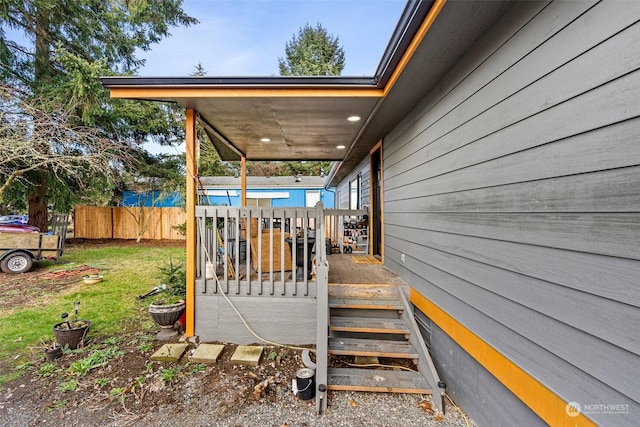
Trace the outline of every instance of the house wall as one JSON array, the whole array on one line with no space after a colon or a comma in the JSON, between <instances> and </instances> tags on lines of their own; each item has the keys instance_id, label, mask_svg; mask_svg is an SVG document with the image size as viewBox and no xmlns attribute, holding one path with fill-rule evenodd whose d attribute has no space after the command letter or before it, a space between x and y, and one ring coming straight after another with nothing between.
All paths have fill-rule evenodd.
<instances>
[{"instance_id":1,"label":"house wall","mask_svg":"<svg viewBox=\"0 0 640 427\"><path fill-rule=\"evenodd\" d=\"M313 188L306 189L294 188L278 188L276 189L261 189L256 191L260 193L282 193L284 192L289 194L289 198L272 198L271 207L302 207L306 206L306 195L307 191L320 191L320 198L325 208L334 208L334 193L325 189ZM229 204L229 198L231 201L231 206L240 206L241 202L240 189L230 189L230 196L208 196L208 202L212 205L216 205L220 206ZM252 198L253 190L247 190L247 197ZM223 189L215 189L218 190L225 190Z\"/></svg>"},{"instance_id":2,"label":"house wall","mask_svg":"<svg viewBox=\"0 0 640 427\"><path fill-rule=\"evenodd\" d=\"M556 402L578 402L584 415L602 425L637 425L640 406L640 213L640 2L566 2L548 3L516 2L500 21L474 45L411 114L384 139L384 179L385 265L413 285L413 301L437 327L430 341L440 368L449 379L449 390L474 419L485 425L503 425L509 419L531 420L532 411L552 425L568 424L572 420ZM524 402L514 406L491 398L495 395ZM475 339L488 349L486 353L469 344ZM597 405L617 405L613 414ZM489 381L488 372L499 381Z\"/></svg>"},{"instance_id":3,"label":"house wall","mask_svg":"<svg viewBox=\"0 0 640 427\"><path fill-rule=\"evenodd\" d=\"M179 207L184 206L184 199L178 192L174 192L162 197L160 190L154 190L145 192L125 191L123 192L122 201L122 206L131 207L137 206L152 207Z\"/></svg>"},{"instance_id":4,"label":"house wall","mask_svg":"<svg viewBox=\"0 0 640 427\"><path fill-rule=\"evenodd\" d=\"M358 165L336 188L337 199L336 202L338 209L350 209L349 203L350 191L350 182L358 178L357 177L359 173L361 176L361 185L360 198L361 208L368 207L370 196L369 192L370 190L370 171L369 158L365 157Z\"/></svg>"}]
</instances>

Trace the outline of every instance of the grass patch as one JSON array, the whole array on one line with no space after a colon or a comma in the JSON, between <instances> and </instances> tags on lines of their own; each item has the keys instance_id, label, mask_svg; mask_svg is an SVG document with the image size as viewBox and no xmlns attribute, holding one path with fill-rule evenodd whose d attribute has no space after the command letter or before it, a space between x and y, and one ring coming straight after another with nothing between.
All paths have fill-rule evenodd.
<instances>
[{"instance_id":1,"label":"grass patch","mask_svg":"<svg viewBox=\"0 0 640 427\"><path fill-rule=\"evenodd\" d=\"M67 246L63 259L65 266L51 264L50 270L68 268L69 264L76 265L84 264L101 268L105 279L96 285L85 285L82 281L69 285L61 292L47 292L46 281L41 286L37 305L26 308L14 308L8 312L0 313L0 360L14 360L15 355L19 355L14 364L23 364L29 356L29 348L42 346L42 342L54 342L52 326L60 321L60 313L67 312L73 317L74 301L80 301L78 318L92 321L88 338L92 340L117 336L121 336L123 330L147 330L154 326L146 311L147 303L137 300L137 296L145 293L158 284L161 273L160 268L166 265L169 259L181 261L185 260L185 249L166 247L159 248L139 247L118 247L116 242L113 246L85 247ZM4 372L0 373L0 384L14 377L11 371L16 367L3 364ZM117 344L117 338L108 338L114 340L109 344Z\"/></svg>"}]
</instances>

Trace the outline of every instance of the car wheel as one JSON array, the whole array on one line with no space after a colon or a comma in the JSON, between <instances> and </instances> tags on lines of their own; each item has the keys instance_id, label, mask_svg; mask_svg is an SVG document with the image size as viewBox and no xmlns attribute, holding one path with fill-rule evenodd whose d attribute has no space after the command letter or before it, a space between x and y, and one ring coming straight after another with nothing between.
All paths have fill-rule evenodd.
<instances>
[{"instance_id":1,"label":"car wheel","mask_svg":"<svg viewBox=\"0 0 640 427\"><path fill-rule=\"evenodd\" d=\"M18 252L10 254L0 262L0 267L3 272L17 274L26 272L30 270L32 266L33 262L31 257L27 254L22 252Z\"/></svg>"}]
</instances>

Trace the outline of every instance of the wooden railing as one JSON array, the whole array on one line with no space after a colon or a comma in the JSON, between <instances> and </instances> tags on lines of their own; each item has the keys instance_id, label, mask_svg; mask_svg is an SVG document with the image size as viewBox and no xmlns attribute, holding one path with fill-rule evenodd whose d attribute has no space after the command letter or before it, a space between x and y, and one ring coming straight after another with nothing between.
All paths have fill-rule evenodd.
<instances>
[{"instance_id":1,"label":"wooden railing","mask_svg":"<svg viewBox=\"0 0 640 427\"><path fill-rule=\"evenodd\" d=\"M317 229L323 221L316 221L318 208L274 208L207 206L197 206L196 211L197 251L196 286L201 288L203 293L217 293L255 295L315 296L315 289L309 285L315 281L312 266L314 250L316 256L326 248L324 238L315 238L325 234Z\"/></svg>"}]
</instances>

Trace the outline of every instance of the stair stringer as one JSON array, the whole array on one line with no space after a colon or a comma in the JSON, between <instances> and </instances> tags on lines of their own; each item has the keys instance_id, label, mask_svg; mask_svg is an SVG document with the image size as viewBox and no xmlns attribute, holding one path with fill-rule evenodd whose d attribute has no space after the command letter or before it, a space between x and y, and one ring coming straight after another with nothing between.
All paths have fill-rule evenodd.
<instances>
[{"instance_id":1,"label":"stair stringer","mask_svg":"<svg viewBox=\"0 0 640 427\"><path fill-rule=\"evenodd\" d=\"M418 371L427 381L433 391L433 399L435 404L443 414L445 410L445 387L439 386L442 384L428 349L419 330L413 314L413 309L403 289L399 288L397 290L401 300L405 308L401 314L401 319L405 321L410 331L409 336L409 341L414 347L419 355L418 364Z\"/></svg>"}]
</instances>

